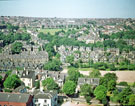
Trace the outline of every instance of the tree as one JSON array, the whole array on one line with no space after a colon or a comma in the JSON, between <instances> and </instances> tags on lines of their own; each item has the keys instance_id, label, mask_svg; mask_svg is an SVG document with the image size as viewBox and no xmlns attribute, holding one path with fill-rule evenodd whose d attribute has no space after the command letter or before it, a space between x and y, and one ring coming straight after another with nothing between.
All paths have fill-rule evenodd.
<instances>
[{"instance_id":1,"label":"tree","mask_svg":"<svg viewBox=\"0 0 135 106\"><path fill-rule=\"evenodd\" d=\"M72 54L71 56L67 56L66 58L66 62L71 64L72 66L74 62L74 56Z\"/></svg>"},{"instance_id":2,"label":"tree","mask_svg":"<svg viewBox=\"0 0 135 106\"><path fill-rule=\"evenodd\" d=\"M106 87L102 86L104 85L100 85L96 87L94 91L94 95L97 96L95 97L101 101L105 99L106 97L107 90Z\"/></svg>"},{"instance_id":3,"label":"tree","mask_svg":"<svg viewBox=\"0 0 135 106\"><path fill-rule=\"evenodd\" d=\"M90 103L91 97L92 96L85 96L86 102L89 103Z\"/></svg>"},{"instance_id":4,"label":"tree","mask_svg":"<svg viewBox=\"0 0 135 106\"><path fill-rule=\"evenodd\" d=\"M101 75L100 71L96 69L93 69L95 70L91 70L93 71L89 73L89 76L92 78L99 78Z\"/></svg>"},{"instance_id":5,"label":"tree","mask_svg":"<svg viewBox=\"0 0 135 106\"><path fill-rule=\"evenodd\" d=\"M54 60L47 62L49 63L44 64L44 69L47 70L55 71L59 71L61 69L60 65L61 67L61 63L59 59L52 59Z\"/></svg>"},{"instance_id":6,"label":"tree","mask_svg":"<svg viewBox=\"0 0 135 106\"><path fill-rule=\"evenodd\" d=\"M82 85L80 89L81 95L82 95L86 97L87 96L91 96L92 94L92 90L90 85L89 84L86 84Z\"/></svg>"},{"instance_id":7,"label":"tree","mask_svg":"<svg viewBox=\"0 0 135 106\"><path fill-rule=\"evenodd\" d=\"M84 75L80 74L80 72L75 68L70 68L68 71L68 75L67 80L70 80L75 82L76 84L77 82L79 77L82 77Z\"/></svg>"},{"instance_id":8,"label":"tree","mask_svg":"<svg viewBox=\"0 0 135 106\"><path fill-rule=\"evenodd\" d=\"M35 84L36 89L39 89L40 85L40 82L38 81L36 81Z\"/></svg>"},{"instance_id":9,"label":"tree","mask_svg":"<svg viewBox=\"0 0 135 106\"><path fill-rule=\"evenodd\" d=\"M100 81L100 85L104 85L107 89L108 85L108 82L112 80L114 80L116 83L117 77L115 73L108 73L103 76L105 77L101 77Z\"/></svg>"},{"instance_id":10,"label":"tree","mask_svg":"<svg viewBox=\"0 0 135 106\"><path fill-rule=\"evenodd\" d=\"M47 79L42 81L42 85L48 90L59 90L59 86L58 85L53 79L54 78L47 78Z\"/></svg>"},{"instance_id":11,"label":"tree","mask_svg":"<svg viewBox=\"0 0 135 106\"><path fill-rule=\"evenodd\" d=\"M133 106L135 105L135 95L133 94L132 93L129 97L129 101L128 105L132 105Z\"/></svg>"},{"instance_id":12,"label":"tree","mask_svg":"<svg viewBox=\"0 0 135 106\"><path fill-rule=\"evenodd\" d=\"M133 92L129 86L128 87L123 89L122 92L120 92L118 96L119 96L119 102L123 105L128 105L129 101L129 97L132 93L133 95Z\"/></svg>"},{"instance_id":13,"label":"tree","mask_svg":"<svg viewBox=\"0 0 135 106\"><path fill-rule=\"evenodd\" d=\"M13 76L8 76L4 82L4 87L7 88L12 89L13 87L13 89L21 85L21 81L17 75L11 75Z\"/></svg>"},{"instance_id":14,"label":"tree","mask_svg":"<svg viewBox=\"0 0 135 106\"><path fill-rule=\"evenodd\" d=\"M0 85L2 81L2 76L0 74Z\"/></svg>"},{"instance_id":15,"label":"tree","mask_svg":"<svg viewBox=\"0 0 135 106\"><path fill-rule=\"evenodd\" d=\"M64 84L63 88L63 92L67 95L71 96L72 95L75 93L76 85L73 81L66 81Z\"/></svg>"},{"instance_id":16,"label":"tree","mask_svg":"<svg viewBox=\"0 0 135 106\"><path fill-rule=\"evenodd\" d=\"M21 52L23 45L21 42L16 42L11 46L11 50L12 54L19 54Z\"/></svg>"},{"instance_id":17,"label":"tree","mask_svg":"<svg viewBox=\"0 0 135 106\"><path fill-rule=\"evenodd\" d=\"M111 92L115 90L116 88L116 81L114 80L110 80L108 83L108 91L112 91Z\"/></svg>"},{"instance_id":18,"label":"tree","mask_svg":"<svg viewBox=\"0 0 135 106\"><path fill-rule=\"evenodd\" d=\"M102 62L98 62L94 64L93 63L93 67L94 69L105 70L108 68L106 63Z\"/></svg>"},{"instance_id":19,"label":"tree","mask_svg":"<svg viewBox=\"0 0 135 106\"><path fill-rule=\"evenodd\" d=\"M27 41L31 39L30 35L26 33L23 33L21 36L21 40Z\"/></svg>"},{"instance_id":20,"label":"tree","mask_svg":"<svg viewBox=\"0 0 135 106\"><path fill-rule=\"evenodd\" d=\"M132 86L135 87L135 81Z\"/></svg>"},{"instance_id":21,"label":"tree","mask_svg":"<svg viewBox=\"0 0 135 106\"><path fill-rule=\"evenodd\" d=\"M56 53L53 46L55 46L51 43L48 44L47 43L44 47L43 45L43 49L44 49L48 52L49 56L49 57L51 60L53 55L54 57Z\"/></svg>"},{"instance_id":22,"label":"tree","mask_svg":"<svg viewBox=\"0 0 135 106\"><path fill-rule=\"evenodd\" d=\"M124 86L128 86L128 83L123 81L122 83L121 81L118 85Z\"/></svg>"}]
</instances>

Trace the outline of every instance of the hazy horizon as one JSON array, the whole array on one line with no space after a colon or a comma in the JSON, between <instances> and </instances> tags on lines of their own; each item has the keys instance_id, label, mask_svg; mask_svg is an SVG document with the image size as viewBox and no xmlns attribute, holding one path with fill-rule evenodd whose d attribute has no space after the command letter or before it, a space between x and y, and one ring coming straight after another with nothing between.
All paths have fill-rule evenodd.
<instances>
[{"instance_id":1,"label":"hazy horizon","mask_svg":"<svg viewBox=\"0 0 135 106\"><path fill-rule=\"evenodd\" d=\"M33 17L52 18L56 17L59 18L135 18L135 0L94 0L0 0L0 16L16 16Z\"/></svg>"}]
</instances>

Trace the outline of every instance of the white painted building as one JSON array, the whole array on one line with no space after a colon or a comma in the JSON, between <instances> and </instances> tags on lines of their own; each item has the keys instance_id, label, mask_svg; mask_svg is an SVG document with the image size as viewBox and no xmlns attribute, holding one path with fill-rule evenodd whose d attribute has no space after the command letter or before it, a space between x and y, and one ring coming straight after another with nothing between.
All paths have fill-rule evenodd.
<instances>
[{"instance_id":1,"label":"white painted building","mask_svg":"<svg viewBox=\"0 0 135 106\"><path fill-rule=\"evenodd\" d=\"M26 86L27 86L31 88L35 87L34 86L35 78L35 72L34 71L30 71L26 70L28 71L23 71L21 78L20 77L21 81L23 81L25 85Z\"/></svg>"},{"instance_id":2,"label":"white painted building","mask_svg":"<svg viewBox=\"0 0 135 106\"><path fill-rule=\"evenodd\" d=\"M57 99L58 101L57 91L47 91L43 92L39 91L35 93L34 96L35 106L57 106Z\"/></svg>"}]
</instances>

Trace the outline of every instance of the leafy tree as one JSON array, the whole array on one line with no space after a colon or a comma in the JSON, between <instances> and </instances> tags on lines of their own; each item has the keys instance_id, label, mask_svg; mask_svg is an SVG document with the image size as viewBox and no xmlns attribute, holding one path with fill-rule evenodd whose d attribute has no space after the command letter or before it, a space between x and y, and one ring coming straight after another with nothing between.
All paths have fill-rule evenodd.
<instances>
[{"instance_id":1,"label":"leafy tree","mask_svg":"<svg viewBox=\"0 0 135 106\"><path fill-rule=\"evenodd\" d=\"M111 37L108 35L104 34L100 34L100 37L103 38L105 39L103 40L108 39Z\"/></svg>"},{"instance_id":2,"label":"leafy tree","mask_svg":"<svg viewBox=\"0 0 135 106\"><path fill-rule=\"evenodd\" d=\"M107 89L108 85L108 82L112 80L114 80L116 83L117 77L115 73L108 73L104 75L105 76L101 78L100 81L100 85L102 85L106 87Z\"/></svg>"},{"instance_id":3,"label":"leafy tree","mask_svg":"<svg viewBox=\"0 0 135 106\"><path fill-rule=\"evenodd\" d=\"M86 84L82 85L80 89L81 95L86 96L84 97L88 96L91 96L92 94L92 89L90 85L89 84Z\"/></svg>"},{"instance_id":4,"label":"leafy tree","mask_svg":"<svg viewBox=\"0 0 135 106\"><path fill-rule=\"evenodd\" d=\"M132 93L129 97L129 100L128 105L130 105L134 106L135 104L135 95L133 94Z\"/></svg>"},{"instance_id":5,"label":"leafy tree","mask_svg":"<svg viewBox=\"0 0 135 106\"><path fill-rule=\"evenodd\" d=\"M135 81L132 86L135 87Z\"/></svg>"},{"instance_id":6,"label":"leafy tree","mask_svg":"<svg viewBox=\"0 0 135 106\"><path fill-rule=\"evenodd\" d=\"M30 35L26 33L23 33L21 37L21 40L27 41L31 39Z\"/></svg>"},{"instance_id":7,"label":"leafy tree","mask_svg":"<svg viewBox=\"0 0 135 106\"><path fill-rule=\"evenodd\" d=\"M119 93L119 102L123 105L128 105L129 101L129 98L132 93L133 95L133 92L129 86L128 87L122 90L123 91Z\"/></svg>"},{"instance_id":8,"label":"leafy tree","mask_svg":"<svg viewBox=\"0 0 135 106\"><path fill-rule=\"evenodd\" d=\"M13 76L8 76L4 82L4 86L5 88L9 88L10 89L15 88L21 85L21 81L17 75L11 75Z\"/></svg>"},{"instance_id":9,"label":"leafy tree","mask_svg":"<svg viewBox=\"0 0 135 106\"><path fill-rule=\"evenodd\" d=\"M63 92L67 95L71 96L72 95L75 93L76 85L73 81L66 81L64 84L63 88Z\"/></svg>"},{"instance_id":10,"label":"leafy tree","mask_svg":"<svg viewBox=\"0 0 135 106\"><path fill-rule=\"evenodd\" d=\"M45 44L47 45L43 46L43 50L44 49L48 52L49 56L49 57L51 60L53 55L54 57L56 53L53 47L54 45L52 43L48 43L50 44Z\"/></svg>"},{"instance_id":11,"label":"leafy tree","mask_svg":"<svg viewBox=\"0 0 135 106\"><path fill-rule=\"evenodd\" d=\"M0 53L2 53L2 47L0 47Z\"/></svg>"},{"instance_id":12,"label":"leafy tree","mask_svg":"<svg viewBox=\"0 0 135 106\"><path fill-rule=\"evenodd\" d=\"M99 78L101 75L100 71L96 69L93 69L95 70L91 70L93 71L89 73L89 76L92 78Z\"/></svg>"},{"instance_id":13,"label":"leafy tree","mask_svg":"<svg viewBox=\"0 0 135 106\"><path fill-rule=\"evenodd\" d=\"M47 78L47 79L42 81L42 85L48 90L59 90L59 87L57 83L54 83L56 82L52 79L54 78Z\"/></svg>"},{"instance_id":14,"label":"leafy tree","mask_svg":"<svg viewBox=\"0 0 135 106\"><path fill-rule=\"evenodd\" d=\"M58 53L56 53L56 58L59 59L60 59L60 54Z\"/></svg>"},{"instance_id":15,"label":"leafy tree","mask_svg":"<svg viewBox=\"0 0 135 106\"><path fill-rule=\"evenodd\" d=\"M128 86L128 83L123 81L122 83L121 81L118 85L124 86Z\"/></svg>"},{"instance_id":16,"label":"leafy tree","mask_svg":"<svg viewBox=\"0 0 135 106\"><path fill-rule=\"evenodd\" d=\"M11 74L12 70L9 70L5 73L9 76Z\"/></svg>"},{"instance_id":17,"label":"leafy tree","mask_svg":"<svg viewBox=\"0 0 135 106\"><path fill-rule=\"evenodd\" d=\"M94 94L98 100L102 101L102 100L106 99L106 95L107 91L106 87L102 86L104 85L100 85L96 87L94 91Z\"/></svg>"},{"instance_id":18,"label":"leafy tree","mask_svg":"<svg viewBox=\"0 0 135 106\"><path fill-rule=\"evenodd\" d=\"M13 43L15 40L14 41L14 36L13 35L9 33L9 34L4 36L2 40L3 40L3 44L6 45Z\"/></svg>"},{"instance_id":19,"label":"leafy tree","mask_svg":"<svg viewBox=\"0 0 135 106\"><path fill-rule=\"evenodd\" d=\"M115 102L119 102L119 94L118 96L119 92L118 89L116 89L112 92L112 96L110 97L111 101Z\"/></svg>"},{"instance_id":20,"label":"leafy tree","mask_svg":"<svg viewBox=\"0 0 135 106\"><path fill-rule=\"evenodd\" d=\"M12 54L19 54L21 52L23 45L21 42L16 42L11 46L11 50Z\"/></svg>"},{"instance_id":21,"label":"leafy tree","mask_svg":"<svg viewBox=\"0 0 135 106\"><path fill-rule=\"evenodd\" d=\"M115 65L113 64L108 64L108 69L111 71L115 71L116 69Z\"/></svg>"},{"instance_id":22,"label":"leafy tree","mask_svg":"<svg viewBox=\"0 0 135 106\"><path fill-rule=\"evenodd\" d=\"M115 48L116 46L116 45L115 41L111 40L106 40L103 42L104 46L104 47Z\"/></svg>"},{"instance_id":23,"label":"leafy tree","mask_svg":"<svg viewBox=\"0 0 135 106\"><path fill-rule=\"evenodd\" d=\"M0 74L0 85L2 81L2 76Z\"/></svg>"},{"instance_id":24,"label":"leafy tree","mask_svg":"<svg viewBox=\"0 0 135 106\"><path fill-rule=\"evenodd\" d=\"M81 75L80 73L77 69L73 68L70 68L68 71L68 75L67 80L70 80L75 82L76 84L77 82L79 77L82 77L82 73Z\"/></svg>"},{"instance_id":25,"label":"leafy tree","mask_svg":"<svg viewBox=\"0 0 135 106\"><path fill-rule=\"evenodd\" d=\"M116 88L116 81L114 80L110 80L108 83L108 91L112 91L111 92L115 90Z\"/></svg>"},{"instance_id":26,"label":"leafy tree","mask_svg":"<svg viewBox=\"0 0 135 106\"><path fill-rule=\"evenodd\" d=\"M49 63L44 64L44 69L47 70L55 71L59 71L61 69L60 65L61 67L61 63L59 59L52 59L54 60L47 62Z\"/></svg>"},{"instance_id":27,"label":"leafy tree","mask_svg":"<svg viewBox=\"0 0 135 106\"><path fill-rule=\"evenodd\" d=\"M27 33L18 33L14 35L14 39L17 40L29 41L31 38L31 36Z\"/></svg>"},{"instance_id":28,"label":"leafy tree","mask_svg":"<svg viewBox=\"0 0 135 106\"><path fill-rule=\"evenodd\" d=\"M89 103L90 103L91 97L92 96L85 96L86 102Z\"/></svg>"},{"instance_id":29,"label":"leafy tree","mask_svg":"<svg viewBox=\"0 0 135 106\"><path fill-rule=\"evenodd\" d=\"M35 84L36 89L39 89L40 85L40 82L38 81L36 81Z\"/></svg>"},{"instance_id":30,"label":"leafy tree","mask_svg":"<svg viewBox=\"0 0 135 106\"><path fill-rule=\"evenodd\" d=\"M67 56L66 58L66 62L71 64L72 66L74 62L74 56L72 54L71 56Z\"/></svg>"},{"instance_id":31,"label":"leafy tree","mask_svg":"<svg viewBox=\"0 0 135 106\"><path fill-rule=\"evenodd\" d=\"M94 64L93 63L93 67L94 69L105 70L108 68L106 63L102 62L98 62Z\"/></svg>"}]
</instances>

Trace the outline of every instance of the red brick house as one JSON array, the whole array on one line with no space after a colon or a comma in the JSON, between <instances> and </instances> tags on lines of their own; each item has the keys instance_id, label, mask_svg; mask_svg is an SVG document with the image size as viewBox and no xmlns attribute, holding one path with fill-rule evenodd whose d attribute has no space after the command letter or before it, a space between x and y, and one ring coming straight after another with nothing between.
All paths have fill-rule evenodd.
<instances>
[{"instance_id":1,"label":"red brick house","mask_svg":"<svg viewBox=\"0 0 135 106\"><path fill-rule=\"evenodd\" d=\"M0 106L33 106L33 96L29 94L22 94L18 93L20 94L16 93L0 93Z\"/></svg>"}]
</instances>

